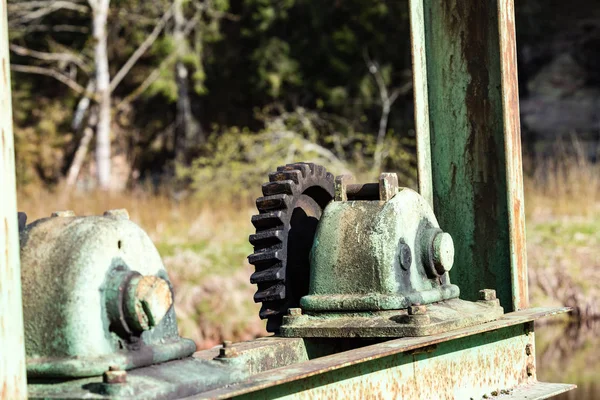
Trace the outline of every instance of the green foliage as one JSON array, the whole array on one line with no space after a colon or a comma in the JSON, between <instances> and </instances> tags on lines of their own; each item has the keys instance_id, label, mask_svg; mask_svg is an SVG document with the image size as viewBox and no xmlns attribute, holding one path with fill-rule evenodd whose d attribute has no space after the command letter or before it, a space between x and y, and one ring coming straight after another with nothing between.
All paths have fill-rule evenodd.
<instances>
[{"instance_id":1,"label":"green foliage","mask_svg":"<svg viewBox=\"0 0 600 400\"><path fill-rule=\"evenodd\" d=\"M362 180L376 179L369 174L376 145L374 136L353 131L348 121L328 115L322 115L299 108L293 112L269 109L264 110L257 116L265 121L266 128L256 134L246 129L230 128L219 134L213 134L205 147L202 155L195 159L190 167L178 166L178 176L180 180L188 182L190 189L200 197L211 198L216 192L224 201L239 198L257 197L262 183L267 179L268 173L274 171L277 166L299 161L314 162L323 165L335 174L354 173ZM391 134L386 140L384 157L386 170L399 173L400 181L405 186L414 187L416 183L414 168L414 138L400 138Z\"/></svg>"}]
</instances>

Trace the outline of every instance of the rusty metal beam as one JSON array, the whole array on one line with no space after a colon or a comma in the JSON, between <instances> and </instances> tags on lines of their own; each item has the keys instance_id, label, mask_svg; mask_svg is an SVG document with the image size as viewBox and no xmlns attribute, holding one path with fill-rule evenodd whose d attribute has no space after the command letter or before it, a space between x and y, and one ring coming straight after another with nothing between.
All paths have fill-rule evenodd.
<instances>
[{"instance_id":1,"label":"rusty metal beam","mask_svg":"<svg viewBox=\"0 0 600 400\"><path fill-rule=\"evenodd\" d=\"M527 308L528 300L522 172L513 0L411 0L411 14L415 79L416 121L419 150L420 191L425 195L432 193L434 208L441 227L452 235L456 244L456 256L451 278L461 289L462 298L476 300L479 287L495 288L506 311Z\"/></svg>"},{"instance_id":2,"label":"rusty metal beam","mask_svg":"<svg viewBox=\"0 0 600 400\"><path fill-rule=\"evenodd\" d=\"M12 113L7 23L7 7L6 0L0 0L0 7L0 399L19 399L27 397L26 386L25 357L22 312L18 229L16 199L16 191L12 121Z\"/></svg>"}]
</instances>

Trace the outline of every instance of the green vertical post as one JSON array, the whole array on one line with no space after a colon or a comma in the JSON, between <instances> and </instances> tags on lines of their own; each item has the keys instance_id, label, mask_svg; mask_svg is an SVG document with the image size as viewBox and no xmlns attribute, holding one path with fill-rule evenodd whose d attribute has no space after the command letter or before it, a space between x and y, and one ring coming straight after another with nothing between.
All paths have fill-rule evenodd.
<instances>
[{"instance_id":1,"label":"green vertical post","mask_svg":"<svg viewBox=\"0 0 600 400\"><path fill-rule=\"evenodd\" d=\"M21 287L18 228L16 200L16 191L12 121L12 113L8 43L7 18L7 7L6 0L0 0L0 399L21 399L27 397L23 322L22 313Z\"/></svg>"},{"instance_id":2,"label":"green vertical post","mask_svg":"<svg viewBox=\"0 0 600 400\"><path fill-rule=\"evenodd\" d=\"M521 150L513 0L411 0L411 22L415 76L416 121L419 153L426 155L430 151L430 158L419 159L420 189L425 195L432 193L434 209L442 228L453 235L456 248L455 264L450 277L461 289L463 299L476 300L480 289L495 288L504 310L527 308L528 299Z\"/></svg>"}]
</instances>

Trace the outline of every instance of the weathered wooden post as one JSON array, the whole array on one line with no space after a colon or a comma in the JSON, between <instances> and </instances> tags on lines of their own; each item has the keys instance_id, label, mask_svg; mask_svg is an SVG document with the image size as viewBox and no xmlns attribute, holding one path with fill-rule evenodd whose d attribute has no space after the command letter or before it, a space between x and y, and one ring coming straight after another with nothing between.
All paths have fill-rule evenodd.
<instances>
[{"instance_id":1,"label":"weathered wooden post","mask_svg":"<svg viewBox=\"0 0 600 400\"><path fill-rule=\"evenodd\" d=\"M0 160L0 399L19 399L27 397L26 384L24 341L22 310L18 230L16 200L16 191L12 121L12 114L7 19L7 7L6 0L1 0L0 5Z\"/></svg>"}]
</instances>

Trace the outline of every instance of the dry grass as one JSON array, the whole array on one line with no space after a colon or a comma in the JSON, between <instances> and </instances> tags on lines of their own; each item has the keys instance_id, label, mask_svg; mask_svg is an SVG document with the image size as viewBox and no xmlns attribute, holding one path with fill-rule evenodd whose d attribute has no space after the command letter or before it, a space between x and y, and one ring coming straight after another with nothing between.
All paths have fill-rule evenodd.
<instances>
[{"instance_id":1,"label":"dry grass","mask_svg":"<svg viewBox=\"0 0 600 400\"><path fill-rule=\"evenodd\" d=\"M30 188L18 192L19 210L27 212L30 221L47 216L55 210L73 210L79 215L100 214L107 209L128 208L132 220L148 232L162 255L176 290L176 309L182 335L193 338L200 348L210 347L223 340L245 340L265 334L263 322L258 319L258 306L251 300L255 289L248 281L253 268L247 263L246 256L253 251L246 238L254 231L249 219L255 212L254 204L250 201L235 203L219 203L217 198L210 202L201 202L188 198L177 201L165 194L150 194L149 190L120 193L71 193L65 190L48 191L37 188ZM597 283L600 279L600 170L598 165L587 162L581 153L543 162L529 163L529 169L533 171L525 180L528 233L528 255L530 270L530 289L533 305L561 304L575 306L582 316L600 316L600 291Z\"/></svg>"}]
</instances>

